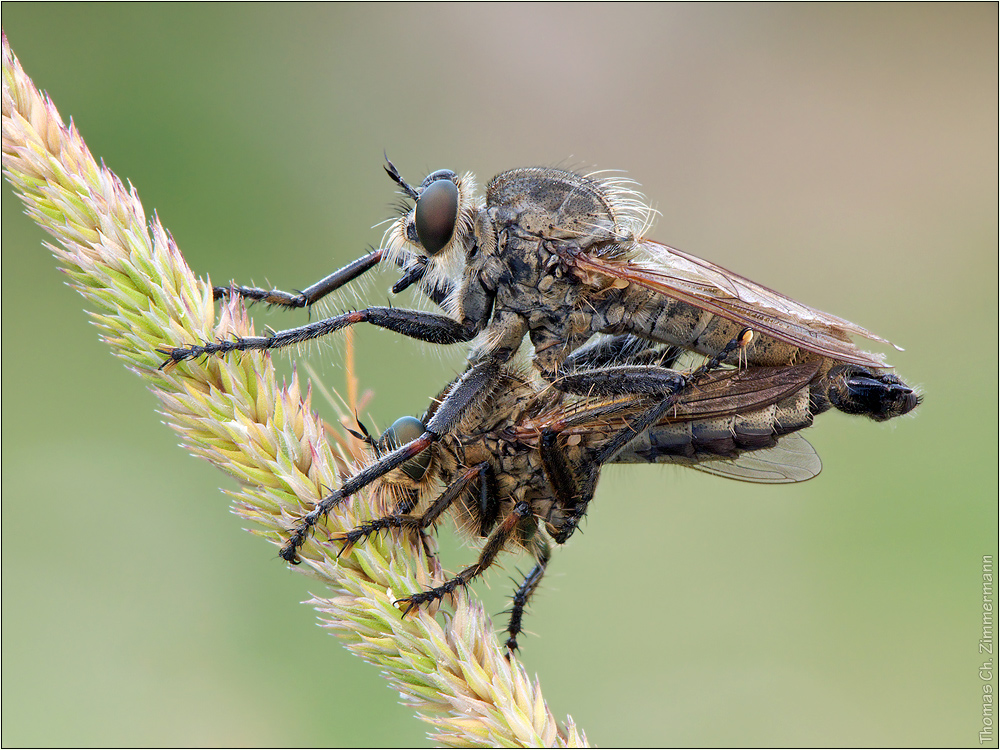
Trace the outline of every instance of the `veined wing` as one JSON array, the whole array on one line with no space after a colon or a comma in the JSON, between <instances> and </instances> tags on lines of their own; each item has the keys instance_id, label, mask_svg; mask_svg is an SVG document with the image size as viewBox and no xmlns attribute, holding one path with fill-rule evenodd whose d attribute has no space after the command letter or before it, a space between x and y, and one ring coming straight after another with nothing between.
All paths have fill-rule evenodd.
<instances>
[{"instance_id":1,"label":"veined wing","mask_svg":"<svg viewBox=\"0 0 1000 750\"><path fill-rule=\"evenodd\" d=\"M849 338L853 335L895 346L885 339L845 319L817 310L714 264L657 242L642 239L630 258L601 257L588 253L576 253L572 259L580 268L630 282L752 328L756 331L841 362L881 368L886 366L882 355L862 351Z\"/></svg>"},{"instance_id":2,"label":"veined wing","mask_svg":"<svg viewBox=\"0 0 1000 750\"><path fill-rule=\"evenodd\" d=\"M640 436L615 457L615 463L672 463L730 479L758 483L774 484L807 481L820 473L822 464L814 449L798 432L812 423L805 383L808 379L798 381L801 385L776 413L763 408L775 403L768 398L778 393L777 382L785 378L790 386L795 380L780 367L778 373L768 373L773 368L761 368L765 372L745 371L743 384L735 375L731 380L709 383L703 401L694 399L685 418L664 420ZM808 375L809 369L797 374Z\"/></svg>"},{"instance_id":3,"label":"veined wing","mask_svg":"<svg viewBox=\"0 0 1000 750\"><path fill-rule=\"evenodd\" d=\"M751 415L803 390L819 369L816 361L792 367L763 367L744 370L730 369L713 372L683 392L674 409L615 457L614 463L673 463L731 479L768 484L801 482L816 476L822 468L820 459L810 444L796 433L776 435L783 428L778 423L762 432L760 423L740 426L740 415ZM627 425L632 418L649 408L653 402L649 397L584 398L549 411L530 424L521 424L517 430L522 440L537 436L541 427L559 431L569 445L581 443L598 446ZM804 403L800 424L804 427L812 422ZM725 451L713 456L713 451Z\"/></svg>"},{"instance_id":4,"label":"veined wing","mask_svg":"<svg viewBox=\"0 0 1000 750\"><path fill-rule=\"evenodd\" d=\"M817 476L822 468L822 462L812 445L797 433L781 436L774 447L749 451L735 458L704 459L696 462L677 462L703 472L726 478L756 483L775 484L802 482Z\"/></svg>"},{"instance_id":5,"label":"veined wing","mask_svg":"<svg viewBox=\"0 0 1000 750\"><path fill-rule=\"evenodd\" d=\"M660 420L659 425L716 418L756 411L776 403L806 386L819 369L819 362L815 361L794 366L720 370L709 373L681 393L673 410ZM596 434L605 434L624 428L632 418L653 406L658 399L629 395L612 397L585 397L559 406L519 425L515 432L520 440L532 439L544 428L571 435L580 434L584 440L592 440Z\"/></svg>"}]
</instances>

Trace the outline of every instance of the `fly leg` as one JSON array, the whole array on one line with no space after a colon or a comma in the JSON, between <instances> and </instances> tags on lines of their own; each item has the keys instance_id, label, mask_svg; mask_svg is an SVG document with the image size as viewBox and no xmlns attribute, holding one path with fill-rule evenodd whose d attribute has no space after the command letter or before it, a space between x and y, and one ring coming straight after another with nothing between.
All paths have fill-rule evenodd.
<instances>
[{"instance_id":1,"label":"fly leg","mask_svg":"<svg viewBox=\"0 0 1000 750\"><path fill-rule=\"evenodd\" d=\"M418 504L420 499L418 490L411 488L406 488L404 498L398 502L393 511L393 516L402 517L409 515ZM431 544L429 535L424 528L418 528L417 532L425 555L435 569L439 569L440 565L435 549ZM332 537L336 540L346 540L346 534ZM352 542L342 549L338 556L349 550Z\"/></svg>"},{"instance_id":2,"label":"fly leg","mask_svg":"<svg viewBox=\"0 0 1000 750\"><path fill-rule=\"evenodd\" d=\"M567 460L564 450L557 444L558 433L552 430L545 429L540 440L540 453L543 469L556 502L556 507L565 514L558 524L548 524L548 532L557 544L562 544L573 534L586 512L589 502L593 498L599 474L599 465L587 463L581 470L575 470ZM536 563L515 592L509 614L507 647L510 652L518 650L517 637L522 631L522 621L527 604L542 579L550 558L550 546L537 534L532 540L531 549Z\"/></svg>"},{"instance_id":3,"label":"fly leg","mask_svg":"<svg viewBox=\"0 0 1000 750\"><path fill-rule=\"evenodd\" d=\"M410 515L408 510L398 507L393 514L364 523L352 530L335 536L334 540L346 542L341 554L347 552L357 543L380 531L390 529L413 529L422 533L435 524L443 512L449 508L467 489L471 482L484 474L488 465L484 462L461 473L426 511L421 515Z\"/></svg>"},{"instance_id":4,"label":"fly leg","mask_svg":"<svg viewBox=\"0 0 1000 750\"><path fill-rule=\"evenodd\" d=\"M458 423L468 407L495 385L503 363L511 354L504 350L470 368L459 380L439 406L420 436L382 456L375 462L344 482L339 488L320 500L313 509L302 518L280 550L279 555L288 562L295 564L300 562L298 552L308 537L313 527L335 507L357 492L394 469L418 456Z\"/></svg>"},{"instance_id":5,"label":"fly leg","mask_svg":"<svg viewBox=\"0 0 1000 750\"><path fill-rule=\"evenodd\" d=\"M563 514L562 519L558 524L549 524L549 533L557 544L564 544L574 532L585 515L590 502L593 498L599 476L600 464L586 463L578 469L574 469L567 460L565 452L558 444L558 432L550 429L544 429L540 438L539 447L543 469L556 501L556 505Z\"/></svg>"},{"instance_id":6,"label":"fly leg","mask_svg":"<svg viewBox=\"0 0 1000 750\"><path fill-rule=\"evenodd\" d=\"M595 344L583 347L572 352L565 360L560 368L560 373L567 374L582 370L605 368L626 363L630 364L672 368L684 350L675 346L664 347L630 334L622 334L601 340Z\"/></svg>"},{"instance_id":7,"label":"fly leg","mask_svg":"<svg viewBox=\"0 0 1000 750\"><path fill-rule=\"evenodd\" d=\"M466 342L475 337L481 327L480 323L472 320L460 322L443 315L403 309L380 307L372 307L328 318L302 326L277 332L270 336L258 337L239 337L233 340L188 347L176 347L156 350L167 357L160 369L180 362L205 356L222 355L232 352L277 349L316 339L355 324L365 322L426 342L440 344L450 344Z\"/></svg>"},{"instance_id":8,"label":"fly leg","mask_svg":"<svg viewBox=\"0 0 1000 750\"><path fill-rule=\"evenodd\" d=\"M631 440L657 422L676 404L686 389L698 383L706 373L718 368L723 360L736 348L744 347L752 337L751 329L746 329L714 357L688 376L658 365L624 365L584 369L562 377L553 383L561 390L581 394L644 396L657 399L653 406L612 437L610 441L578 468L571 466L564 451L558 444L558 431L547 428L540 435L539 448L542 465L562 516L559 524L550 524L549 532L556 543L562 544L572 535L582 520L594 495L601 467L615 457ZM631 337L616 337L607 342L610 347L606 361L617 361L622 352L621 344L631 346L631 342L615 340ZM669 350L657 361L668 362ZM588 365L601 360L587 356Z\"/></svg>"},{"instance_id":9,"label":"fly leg","mask_svg":"<svg viewBox=\"0 0 1000 750\"><path fill-rule=\"evenodd\" d=\"M700 378L706 373L719 368L728 356L736 349L745 349L753 338L753 330L746 328L714 356L687 376L668 368L676 358L678 352L671 346L659 359L648 364L632 364L604 366L604 362L621 361L622 355L620 348L611 349L602 358L594 359L585 354L577 358L566 358L571 367L564 367L554 376L546 376L558 390L579 395L623 396L627 395L646 396L671 395L683 388L689 383ZM612 345L620 339L633 339L629 336L611 338L605 345Z\"/></svg>"},{"instance_id":10,"label":"fly leg","mask_svg":"<svg viewBox=\"0 0 1000 750\"><path fill-rule=\"evenodd\" d=\"M451 594L459 587L464 587L494 564L496 556L514 540L527 538L535 529L536 521L529 504L523 501L516 503L510 513L503 519L486 540L476 563L466 568L453 578L441 585L428 590L399 599L396 604L407 603L404 615L426 603L439 600Z\"/></svg>"},{"instance_id":11,"label":"fly leg","mask_svg":"<svg viewBox=\"0 0 1000 750\"><path fill-rule=\"evenodd\" d=\"M578 371L554 383L571 392L601 392L606 387L612 395L649 395L664 399L638 418L653 424L669 410L687 387L698 382L705 373L717 368L733 350L749 341L749 334L745 332L718 355L687 377L667 368L676 356L674 352L650 351L646 344L631 337L615 337L568 362L569 368ZM601 466L616 454L645 427L634 423L612 438L613 448L602 451L593 460L574 467L559 443L559 432L548 428L543 431L538 442L541 462L561 520L548 524L548 532L557 544L564 544L579 526L594 495ZM536 539L531 547L537 563L515 592L511 609L506 646L510 652L517 649L517 637L522 631L523 615L529 600L539 584L549 561L550 550L543 540ZM472 566L443 587L462 585L469 579L460 580L466 574L478 575L481 571ZM606 366L610 362L620 361L624 357L631 361L648 361L648 365Z\"/></svg>"},{"instance_id":12,"label":"fly leg","mask_svg":"<svg viewBox=\"0 0 1000 750\"><path fill-rule=\"evenodd\" d=\"M717 354L687 377L660 402L641 415L630 424L618 432L595 456L595 460L599 466L610 461L637 435L645 431L655 424L672 409L687 389L697 385L698 381L707 373L718 368L728 355L735 350L745 348L753 338L752 329L746 328Z\"/></svg>"},{"instance_id":13,"label":"fly leg","mask_svg":"<svg viewBox=\"0 0 1000 750\"><path fill-rule=\"evenodd\" d=\"M550 557L549 546L536 535L537 527L529 504L523 501L518 503L487 538L477 562L440 586L397 600L397 604L408 603L404 616L417 607L452 594L460 586L465 586L492 566L498 554L514 539L532 538L531 549L536 563L515 592L509 614L507 649L517 650L517 637L522 631L523 614L528 602L541 580ZM486 530L492 526L499 504L496 494L496 484L489 462L483 462L463 471L423 516L388 516L365 524L339 537L348 543L345 550L358 541L385 528L410 528L425 529L434 524L443 512L459 498L478 477L480 490L479 505L481 530Z\"/></svg>"},{"instance_id":14,"label":"fly leg","mask_svg":"<svg viewBox=\"0 0 1000 750\"><path fill-rule=\"evenodd\" d=\"M293 292L234 284L213 287L213 299L217 300L236 295L255 302L262 302L269 305L290 308L310 307L327 295L359 277L379 264L387 255L386 249L379 248L351 262L347 265L301 291ZM419 255L409 260L398 254L393 254L393 258L402 266L403 276L392 287L393 294L397 294L423 279L427 264L427 259ZM422 291L436 304L440 306L454 290L454 285L446 280L439 280L434 287L425 287L421 284Z\"/></svg>"},{"instance_id":15,"label":"fly leg","mask_svg":"<svg viewBox=\"0 0 1000 750\"><path fill-rule=\"evenodd\" d=\"M422 282L427 268L428 261L425 256L416 255L408 262L396 256L396 260L402 264L403 276L392 286L391 291L397 295L414 284L419 282L419 288L430 300L440 307L454 292L457 286L451 281L444 278L437 279L433 287Z\"/></svg>"},{"instance_id":16,"label":"fly leg","mask_svg":"<svg viewBox=\"0 0 1000 750\"><path fill-rule=\"evenodd\" d=\"M390 254L385 248L375 249L301 291L293 293L275 289L267 289L233 284L228 287L213 287L213 299L218 300L236 294L250 300L262 302L271 305L292 308L309 307L319 300L370 270L389 255L403 268L403 276L393 287L393 292L397 294L415 283L422 282L428 260L420 256L408 258L397 253ZM445 280L438 282L435 287L426 287L421 283L422 290L436 304L441 305L454 289L454 285ZM385 170L391 179L413 200L419 199L420 192L405 182L394 165L386 158Z\"/></svg>"},{"instance_id":17,"label":"fly leg","mask_svg":"<svg viewBox=\"0 0 1000 750\"><path fill-rule=\"evenodd\" d=\"M233 294L255 301L277 306L292 308L308 307L337 289L362 275L380 262L386 253L385 249L377 249L355 260L321 280L313 284L300 292L292 293L276 289L266 289L233 284L228 287L213 287L213 298L216 300L229 297Z\"/></svg>"},{"instance_id":18,"label":"fly leg","mask_svg":"<svg viewBox=\"0 0 1000 750\"><path fill-rule=\"evenodd\" d=\"M550 558L550 549L548 544L537 536L532 545L532 553L536 561L535 565L523 580L513 596L508 627L508 638L505 644L509 652L518 650L517 638L522 631L522 621L525 609L530 598L538 586L543 576Z\"/></svg>"}]
</instances>

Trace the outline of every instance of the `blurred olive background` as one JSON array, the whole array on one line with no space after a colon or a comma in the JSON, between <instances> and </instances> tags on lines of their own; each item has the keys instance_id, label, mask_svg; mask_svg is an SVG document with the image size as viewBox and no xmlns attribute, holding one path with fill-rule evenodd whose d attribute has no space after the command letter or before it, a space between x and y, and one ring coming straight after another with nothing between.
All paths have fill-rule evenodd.
<instances>
[{"instance_id":1,"label":"blurred olive background","mask_svg":"<svg viewBox=\"0 0 1000 750\"><path fill-rule=\"evenodd\" d=\"M397 196L380 166L384 148L411 182L440 167L475 171L482 181L507 168L543 163L628 170L662 214L651 236L719 263L814 306L847 317L907 347L889 359L927 398L915 415L881 426L836 414L824 415L809 435L826 464L818 480L788 487L749 486L667 466L608 469L583 532L557 553L531 615L522 655L558 718L570 714L601 745L879 746L977 744L981 721L982 556L997 553L997 5L844 6L6 5L2 26L28 74L79 127L94 155L137 188L148 213L157 212L199 274L299 289L377 244ZM376 673L322 632L304 600L318 585L288 571L268 545L243 532L218 489L235 483L179 449L143 385L107 353L8 186L3 189L3 745L421 745L426 731ZM377 329L358 330L359 378L375 392L370 425L417 412L462 365L462 350L438 352ZM503 609L520 560L509 559L477 588L493 613ZM309 354L329 387L344 383L338 348L319 344ZM304 323L305 315L253 309L257 326ZM476 553L446 543L446 565L455 570ZM388 301L389 276L364 293L374 305Z\"/></svg>"}]
</instances>

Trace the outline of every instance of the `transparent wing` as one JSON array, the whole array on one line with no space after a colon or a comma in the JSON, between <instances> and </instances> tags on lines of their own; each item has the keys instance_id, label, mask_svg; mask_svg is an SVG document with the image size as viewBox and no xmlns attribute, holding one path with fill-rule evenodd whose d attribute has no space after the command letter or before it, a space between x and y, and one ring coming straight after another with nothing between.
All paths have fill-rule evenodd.
<instances>
[{"instance_id":1,"label":"transparent wing","mask_svg":"<svg viewBox=\"0 0 1000 750\"><path fill-rule=\"evenodd\" d=\"M775 484L792 483L806 481L818 475L822 468L822 462L812 445L797 433L781 437L777 445L771 448L749 451L734 459L704 460L697 463L682 463L699 471L731 479L756 483Z\"/></svg>"},{"instance_id":2,"label":"transparent wing","mask_svg":"<svg viewBox=\"0 0 1000 750\"><path fill-rule=\"evenodd\" d=\"M894 346L889 341L847 320L812 308L712 263L659 243L643 239L636 246L631 258L601 257L595 254L577 253L573 261L583 269L630 282L752 328L757 331L838 361L873 367L886 367L882 356L861 350L849 338L853 335Z\"/></svg>"}]
</instances>

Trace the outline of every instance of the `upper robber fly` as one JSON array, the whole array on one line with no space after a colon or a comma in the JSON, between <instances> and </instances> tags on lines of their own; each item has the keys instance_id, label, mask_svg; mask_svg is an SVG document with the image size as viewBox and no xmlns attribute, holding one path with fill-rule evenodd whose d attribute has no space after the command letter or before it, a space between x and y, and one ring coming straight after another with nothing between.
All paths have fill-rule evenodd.
<instances>
[{"instance_id":1,"label":"upper robber fly","mask_svg":"<svg viewBox=\"0 0 1000 750\"><path fill-rule=\"evenodd\" d=\"M527 333L534 348L534 364L546 379L556 381L563 360L597 333L627 333L712 356L747 326L756 331L753 341L740 355L748 365L781 366L821 358L820 376L841 365L883 404L868 415L880 421L909 412L920 400L897 378L879 373L886 367L882 356L863 351L850 340L852 335L890 343L851 322L809 307L715 265L640 236L652 213L621 179L581 175L553 168L523 168L501 173L487 185L485 200L478 198L473 176L441 170L432 173L416 188L405 182L390 162L385 171L415 203L390 228L384 248L368 254L297 294L251 287L215 288L217 298L232 290L248 298L293 307L308 306L385 260L405 268L394 292L416 283L446 314L374 306L261 337L164 350L169 364L204 355L281 347L310 340L362 321L440 345L468 342L483 334L470 355L470 361L509 360Z\"/></svg>"}]
</instances>

